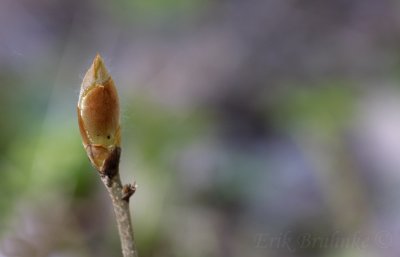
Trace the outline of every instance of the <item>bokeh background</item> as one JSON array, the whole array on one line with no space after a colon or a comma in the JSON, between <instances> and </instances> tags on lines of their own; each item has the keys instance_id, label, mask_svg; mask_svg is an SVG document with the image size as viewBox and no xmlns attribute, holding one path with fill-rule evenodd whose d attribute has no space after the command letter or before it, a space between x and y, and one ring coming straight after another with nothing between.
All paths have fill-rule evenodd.
<instances>
[{"instance_id":1,"label":"bokeh background","mask_svg":"<svg viewBox=\"0 0 400 257\"><path fill-rule=\"evenodd\" d=\"M123 151L120 172L125 183L136 180L139 187L131 202L132 215L140 256L214 257L262 257L339 256L349 257L400 256L400 2L396 0L264 0L174 0L120 1L92 0L71 1L51 0L0 0L0 257L61 257L120 256L119 240L108 195L88 160L81 144L76 117L76 106L81 80L97 52L103 56L118 88L122 107Z\"/></svg>"}]
</instances>

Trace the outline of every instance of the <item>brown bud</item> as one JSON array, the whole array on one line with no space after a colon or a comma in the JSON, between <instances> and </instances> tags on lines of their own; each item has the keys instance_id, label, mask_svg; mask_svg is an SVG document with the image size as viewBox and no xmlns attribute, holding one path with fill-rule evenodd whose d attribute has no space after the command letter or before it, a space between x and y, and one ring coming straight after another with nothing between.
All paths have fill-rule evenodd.
<instances>
[{"instance_id":1,"label":"brown bud","mask_svg":"<svg viewBox=\"0 0 400 257\"><path fill-rule=\"evenodd\" d=\"M114 150L120 147L119 102L117 92L113 81L107 70L101 57L97 55L85 76L82 83L79 98L77 109L79 126L83 144L90 160L93 165L98 171L103 172L103 167L105 162L111 155Z\"/></svg>"}]
</instances>

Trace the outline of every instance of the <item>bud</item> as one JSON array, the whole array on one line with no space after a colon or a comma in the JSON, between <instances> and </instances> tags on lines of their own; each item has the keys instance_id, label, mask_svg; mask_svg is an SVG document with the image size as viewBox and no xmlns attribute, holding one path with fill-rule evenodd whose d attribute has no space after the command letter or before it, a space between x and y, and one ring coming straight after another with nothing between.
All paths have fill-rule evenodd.
<instances>
[{"instance_id":1,"label":"bud","mask_svg":"<svg viewBox=\"0 0 400 257\"><path fill-rule=\"evenodd\" d=\"M106 173L110 167L105 167L111 165L117 166L119 161L120 145L119 103L117 92L113 81L107 70L101 57L97 55L94 60L93 63L85 75L81 87L77 109L78 121L83 144L90 160L93 166L101 173Z\"/></svg>"}]
</instances>

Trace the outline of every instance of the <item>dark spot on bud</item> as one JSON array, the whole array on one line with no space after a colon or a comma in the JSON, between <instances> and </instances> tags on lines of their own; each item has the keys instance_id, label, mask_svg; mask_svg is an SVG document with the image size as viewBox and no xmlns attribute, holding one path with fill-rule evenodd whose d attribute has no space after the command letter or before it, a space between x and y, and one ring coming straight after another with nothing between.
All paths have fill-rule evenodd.
<instances>
[{"instance_id":1,"label":"dark spot on bud","mask_svg":"<svg viewBox=\"0 0 400 257\"><path fill-rule=\"evenodd\" d=\"M107 139L110 139L111 138L110 135L107 135Z\"/></svg>"}]
</instances>

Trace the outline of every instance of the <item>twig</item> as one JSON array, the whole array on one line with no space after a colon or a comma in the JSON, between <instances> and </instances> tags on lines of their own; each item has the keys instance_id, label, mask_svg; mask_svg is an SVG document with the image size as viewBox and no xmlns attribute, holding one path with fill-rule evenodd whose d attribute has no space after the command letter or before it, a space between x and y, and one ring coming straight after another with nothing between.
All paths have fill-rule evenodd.
<instances>
[{"instance_id":1,"label":"twig","mask_svg":"<svg viewBox=\"0 0 400 257\"><path fill-rule=\"evenodd\" d=\"M130 198L136 190L136 186L130 184L123 186L122 185L119 174L119 164L121 151L120 146L111 151L108 157L104 162L102 169L99 170L100 176L112 200L120 238L121 242L123 257L137 257L137 250L134 242L133 231L130 215L129 202Z\"/></svg>"},{"instance_id":2,"label":"twig","mask_svg":"<svg viewBox=\"0 0 400 257\"><path fill-rule=\"evenodd\" d=\"M121 182L119 174L110 179L106 176L101 176L103 182L112 200L113 205L117 223L118 227L119 235L121 240L122 252L124 257L137 257L137 251L134 240L133 233L132 222L131 224L129 205L129 197L124 199L124 189Z\"/></svg>"}]
</instances>

